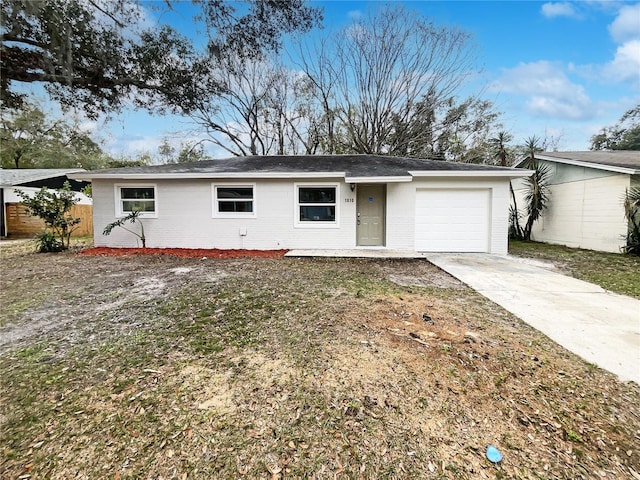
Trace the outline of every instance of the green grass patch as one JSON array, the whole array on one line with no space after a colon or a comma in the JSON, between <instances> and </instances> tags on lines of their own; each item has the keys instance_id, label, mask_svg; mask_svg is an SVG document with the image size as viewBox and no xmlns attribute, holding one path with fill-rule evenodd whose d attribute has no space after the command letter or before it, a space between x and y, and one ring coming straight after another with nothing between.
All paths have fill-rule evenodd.
<instances>
[{"instance_id":1,"label":"green grass patch","mask_svg":"<svg viewBox=\"0 0 640 480\"><path fill-rule=\"evenodd\" d=\"M576 278L593 283L613 292L634 297L640 299L640 257L636 256L593 251L535 242L512 241L509 244L509 252L513 255L537 259L551 262L561 271Z\"/></svg>"}]
</instances>

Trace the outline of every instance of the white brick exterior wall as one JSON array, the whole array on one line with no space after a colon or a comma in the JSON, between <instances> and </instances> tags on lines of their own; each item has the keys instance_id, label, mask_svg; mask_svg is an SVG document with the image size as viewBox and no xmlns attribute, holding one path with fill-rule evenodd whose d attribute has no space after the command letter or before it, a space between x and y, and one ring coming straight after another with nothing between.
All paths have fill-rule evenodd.
<instances>
[{"instance_id":1,"label":"white brick exterior wall","mask_svg":"<svg viewBox=\"0 0 640 480\"><path fill-rule=\"evenodd\" d=\"M485 178L470 179L460 178L418 178L406 183L389 184L387 188L387 246L392 249L409 250L415 250L415 220L414 222L416 190L421 189L439 188L444 189L490 189L491 195L491 207L489 253L500 254L508 254L508 214L509 198L508 179L504 178L497 179Z\"/></svg>"},{"instance_id":2,"label":"white brick exterior wall","mask_svg":"<svg viewBox=\"0 0 640 480\"><path fill-rule=\"evenodd\" d=\"M336 180L324 179L312 182L305 180L283 180L217 181L195 179L191 180L166 180L141 183L157 185L156 207L158 218L147 218L143 220L148 247L203 248L238 249L349 248L355 246L355 203L346 203L345 198L356 198L347 185ZM339 225L319 228L296 227L294 223L295 206L294 201L294 183L312 184L326 182L339 184L338 195ZM97 179L93 182L95 246L139 247L136 237L120 228L115 228L109 236L102 236L103 227L115 220L115 185L136 185L134 181L112 181ZM254 189L256 218L213 218L213 200L212 185L223 185L230 184L255 183ZM127 228L138 228L129 224Z\"/></svg>"},{"instance_id":3,"label":"white brick exterior wall","mask_svg":"<svg viewBox=\"0 0 640 480\"><path fill-rule=\"evenodd\" d=\"M109 236L102 236L103 228L116 219L116 200L115 185L153 184L157 186L156 208L158 217L143 219L148 247L247 249L302 249L306 248L345 249L356 247L356 195L343 180L328 178L315 181L297 179L279 180L254 179L226 181L230 184L254 184L256 218L213 218L212 184L221 185L226 182L207 179L162 180L141 182L116 180L93 179L95 246L132 247L141 246L136 237L120 228L115 228ZM410 182L387 184L386 225L386 248L414 251L415 237L414 221L416 189L423 188L486 188L491 190L490 253L507 254L508 192L508 178L451 179L417 178ZM339 225L304 227L295 225L295 184L326 183L339 184L337 203ZM127 228L138 229L137 225L128 224Z\"/></svg>"}]
</instances>

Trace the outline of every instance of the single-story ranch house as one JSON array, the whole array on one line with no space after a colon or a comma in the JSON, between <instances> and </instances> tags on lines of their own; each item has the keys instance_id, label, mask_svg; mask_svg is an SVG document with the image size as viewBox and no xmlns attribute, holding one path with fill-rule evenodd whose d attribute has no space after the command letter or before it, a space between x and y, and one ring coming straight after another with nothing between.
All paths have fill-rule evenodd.
<instances>
[{"instance_id":1,"label":"single-story ranch house","mask_svg":"<svg viewBox=\"0 0 640 480\"><path fill-rule=\"evenodd\" d=\"M243 249L326 249L381 248L414 251L487 252L506 255L508 246L509 180L531 174L528 170L420 159L362 155L336 155L332 156L256 156L178 164L98 170L75 174L73 178L93 181L95 246L138 247L136 237L121 229L114 229L108 237L102 234L104 227L134 210L142 211L147 247Z\"/></svg>"},{"instance_id":2,"label":"single-story ranch house","mask_svg":"<svg viewBox=\"0 0 640 480\"><path fill-rule=\"evenodd\" d=\"M532 228L532 239L538 241L600 251L619 253L624 245L628 226L624 213L623 199L629 187L640 186L640 151L579 151L577 152L543 152L535 155L536 161L547 166L550 171L550 187L549 206ZM520 198L518 208L523 211L522 193L523 185L521 180L513 180L516 198ZM527 159L523 159L514 166L522 167L527 165Z\"/></svg>"}]
</instances>

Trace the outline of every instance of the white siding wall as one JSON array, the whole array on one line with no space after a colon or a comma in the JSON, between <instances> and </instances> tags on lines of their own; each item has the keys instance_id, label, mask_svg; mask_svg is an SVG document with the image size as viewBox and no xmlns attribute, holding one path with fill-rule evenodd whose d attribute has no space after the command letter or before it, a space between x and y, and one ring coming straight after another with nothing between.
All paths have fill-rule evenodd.
<instances>
[{"instance_id":1,"label":"white siding wall","mask_svg":"<svg viewBox=\"0 0 640 480\"><path fill-rule=\"evenodd\" d=\"M630 184L629 175L620 174L604 177L558 184L550 186L550 204L548 209L543 212L542 218L535 223L532 232L533 240L572 247L619 253L624 243L623 236L627 230L622 203L625 190ZM524 211L523 190L516 190L520 211ZM519 187L514 184L514 189Z\"/></svg>"},{"instance_id":2,"label":"white siding wall","mask_svg":"<svg viewBox=\"0 0 640 480\"><path fill-rule=\"evenodd\" d=\"M93 181L95 246L135 247L140 245L136 237L120 228L115 228L109 236L101 235L105 225L115 220L115 199L114 184L153 183L157 185L157 206L158 218L143 219L148 247L207 248L236 249L351 248L355 247L355 202L345 202L345 198L355 198L348 185L336 180L326 179L317 181L339 183L339 228L314 228L294 227L294 182L311 183L306 180L250 180L246 182L228 181L229 184L254 183L256 218L212 218L212 184L221 185L226 182L196 179L134 182L97 180ZM239 233L246 230L246 237Z\"/></svg>"},{"instance_id":3,"label":"white siding wall","mask_svg":"<svg viewBox=\"0 0 640 480\"><path fill-rule=\"evenodd\" d=\"M224 182L205 180L171 180L135 182L95 179L93 183L95 246L133 247L141 246L135 236L119 228L114 229L109 236L102 236L103 227L115 220L115 185L143 183L157 185L157 204L158 218L143 219L148 247L247 249L267 249L320 248L333 249L356 248L356 209L355 194L343 181L324 179L317 181L339 183L339 228L303 228L295 226L294 183L313 183L306 180L249 180L245 182L229 181L230 184L255 183L255 201L256 217L243 219L212 218L212 183L219 185ZM486 188L491 190L490 253L507 254L508 192L508 179L420 179L405 183L392 183L387 185L386 226L386 246L391 249L415 250L415 224L414 220L416 190L426 188ZM247 234L244 238L240 233L246 229ZM138 225L127 225L129 229Z\"/></svg>"},{"instance_id":4,"label":"white siding wall","mask_svg":"<svg viewBox=\"0 0 640 480\"><path fill-rule=\"evenodd\" d=\"M26 193L29 197L33 197L35 194L41 190L41 188L27 187L4 187L4 199L5 203L18 203L22 201L22 198L15 192L18 190ZM92 205L92 198L88 197L80 192L75 192L75 197L78 201L78 204L85 205Z\"/></svg>"},{"instance_id":5,"label":"white siding wall","mask_svg":"<svg viewBox=\"0 0 640 480\"><path fill-rule=\"evenodd\" d=\"M387 247L394 249L400 249L415 250L415 224L414 219L416 190L433 188L450 189L468 188L473 189L490 189L491 195L489 253L504 254L508 253L508 214L509 198L508 179L501 178L497 179L465 179L457 178L449 179L425 178L406 183L390 184L387 189Z\"/></svg>"}]
</instances>

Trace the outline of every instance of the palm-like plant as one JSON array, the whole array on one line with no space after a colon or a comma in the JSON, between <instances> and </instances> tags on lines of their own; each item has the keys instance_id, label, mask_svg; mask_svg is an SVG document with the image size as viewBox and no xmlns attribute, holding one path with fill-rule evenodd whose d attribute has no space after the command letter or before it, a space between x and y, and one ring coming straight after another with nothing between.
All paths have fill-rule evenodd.
<instances>
[{"instance_id":1,"label":"palm-like plant","mask_svg":"<svg viewBox=\"0 0 640 480\"><path fill-rule=\"evenodd\" d=\"M141 211L134 210L127 215L105 226L103 231L103 235L110 235L110 234L114 228L119 227L134 235L140 239L142 243L142 247L146 249L146 238L144 230L144 226L141 220ZM137 222L140 227L140 232L133 231L123 225L128 222L133 224Z\"/></svg>"},{"instance_id":2,"label":"palm-like plant","mask_svg":"<svg viewBox=\"0 0 640 480\"><path fill-rule=\"evenodd\" d=\"M488 142L490 147L492 150L494 159L499 159L500 166L507 166L507 152L506 145L513 139L512 135L505 131L501 131L497 133L496 137L490 138Z\"/></svg>"},{"instance_id":3,"label":"palm-like plant","mask_svg":"<svg viewBox=\"0 0 640 480\"><path fill-rule=\"evenodd\" d=\"M531 235L534 222L538 220L541 216L543 211L547 208L549 200L549 192L550 168L537 162L535 157L536 153L542 151L539 145L540 139L534 135L525 140L525 151L527 152L528 158L526 167L534 172L527 180L527 189L524 199L526 203L527 219L525 226L522 232L523 239L527 241L531 240Z\"/></svg>"},{"instance_id":4,"label":"palm-like plant","mask_svg":"<svg viewBox=\"0 0 640 480\"><path fill-rule=\"evenodd\" d=\"M640 187L636 186L625 191L624 204L625 217L628 222L628 229L626 239L626 244L624 248L625 253L640 255Z\"/></svg>"},{"instance_id":5,"label":"palm-like plant","mask_svg":"<svg viewBox=\"0 0 640 480\"><path fill-rule=\"evenodd\" d=\"M499 131L495 137L489 139L488 143L493 153L493 159L499 159L500 166L507 166L507 144L513 139L512 135L504 131ZM518 209L516 198L512 183L510 181L509 184L510 192L513 205L510 207L509 216L509 236L512 238L522 238L522 230L519 222L520 218L520 213Z\"/></svg>"},{"instance_id":6,"label":"palm-like plant","mask_svg":"<svg viewBox=\"0 0 640 480\"><path fill-rule=\"evenodd\" d=\"M540 164L534 161L533 166L534 173L526 180L527 190L524 197L526 203L527 219L523 232L523 239L527 241L531 240L531 234L534 222L538 220L541 216L543 211L547 208L549 200L549 188L550 168L546 165Z\"/></svg>"},{"instance_id":7,"label":"palm-like plant","mask_svg":"<svg viewBox=\"0 0 640 480\"><path fill-rule=\"evenodd\" d=\"M535 154L542 151L542 149L540 146L540 138L534 135L524 140L525 142L524 149L528 156L528 159L526 167L533 170L535 169L536 160L535 159Z\"/></svg>"}]
</instances>

